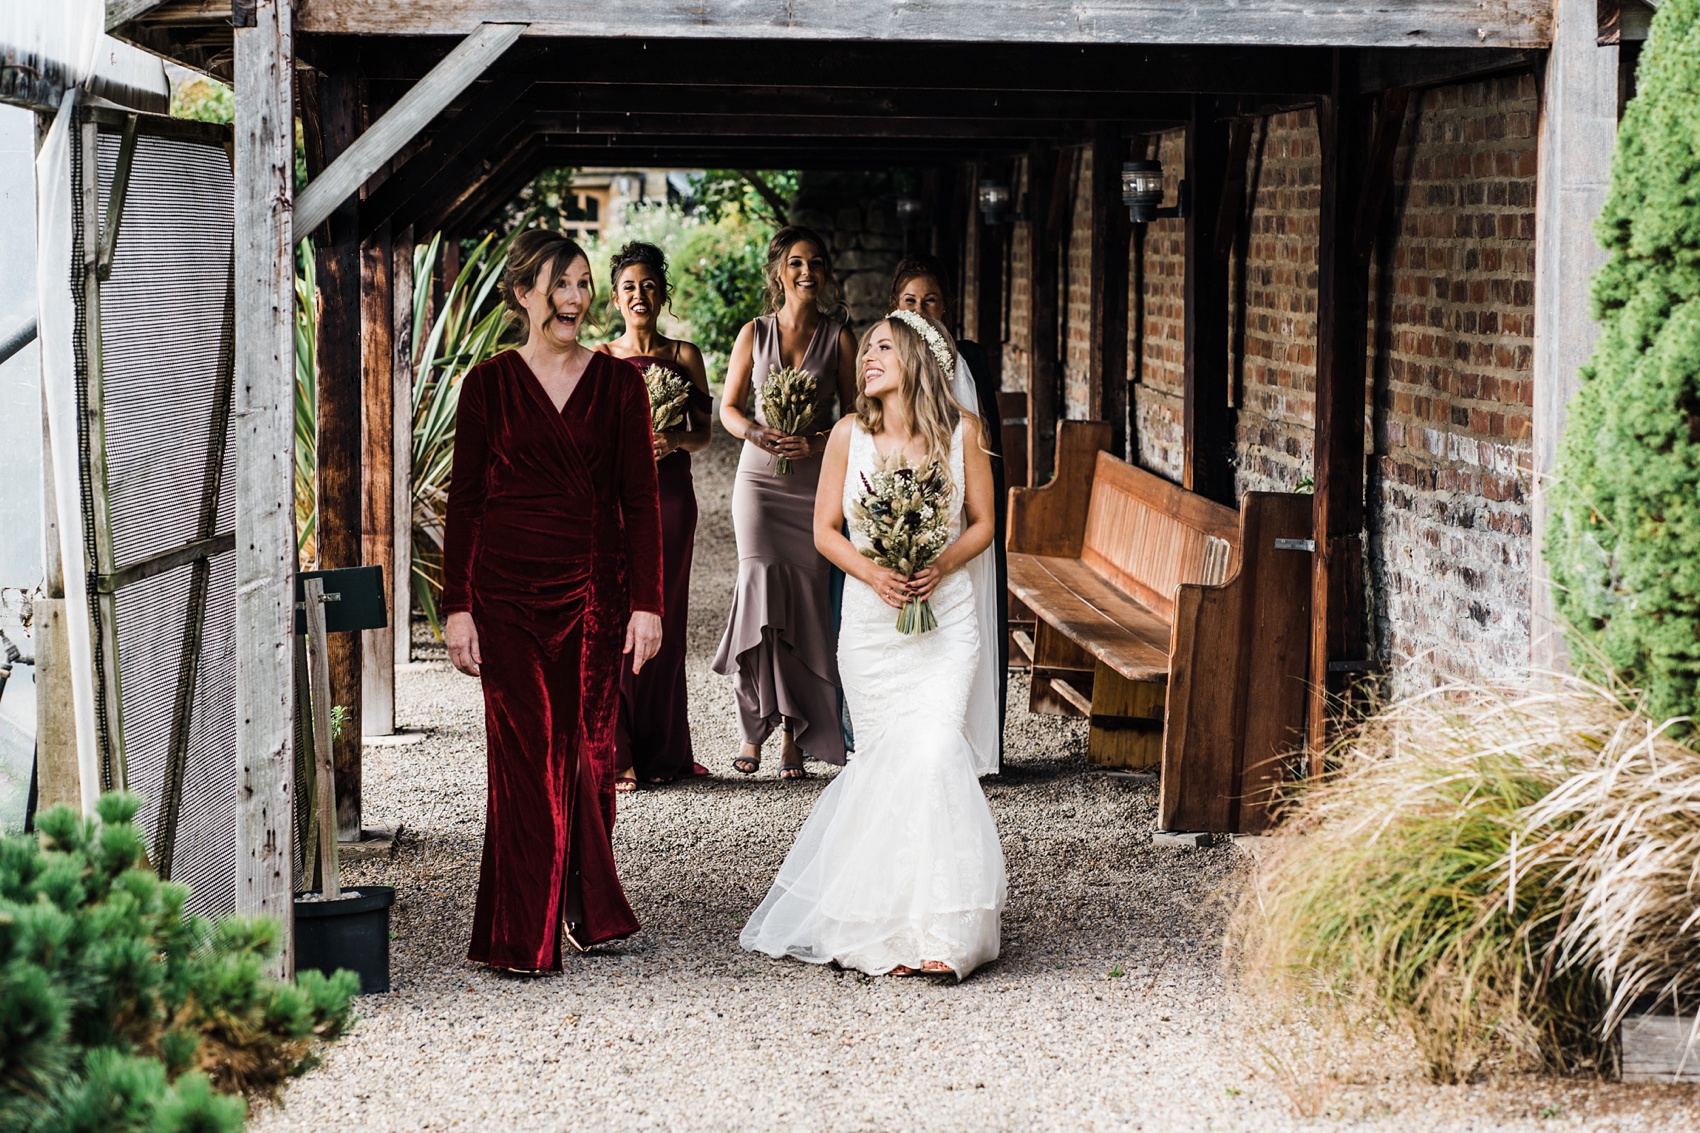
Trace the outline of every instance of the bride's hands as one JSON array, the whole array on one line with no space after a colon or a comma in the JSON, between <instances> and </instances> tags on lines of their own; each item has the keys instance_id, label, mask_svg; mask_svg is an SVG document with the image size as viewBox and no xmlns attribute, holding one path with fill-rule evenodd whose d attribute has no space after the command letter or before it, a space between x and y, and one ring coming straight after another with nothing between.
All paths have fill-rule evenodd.
<instances>
[{"instance_id":1,"label":"bride's hands","mask_svg":"<svg viewBox=\"0 0 1700 1133\"><path fill-rule=\"evenodd\" d=\"M927 600L942 581L943 574L936 565L922 570L909 577L907 585L913 600Z\"/></svg>"},{"instance_id":2,"label":"bride's hands","mask_svg":"<svg viewBox=\"0 0 1700 1133\"><path fill-rule=\"evenodd\" d=\"M872 567L870 576L865 581L887 605L900 610L911 599L908 580L896 571L886 568Z\"/></svg>"}]
</instances>

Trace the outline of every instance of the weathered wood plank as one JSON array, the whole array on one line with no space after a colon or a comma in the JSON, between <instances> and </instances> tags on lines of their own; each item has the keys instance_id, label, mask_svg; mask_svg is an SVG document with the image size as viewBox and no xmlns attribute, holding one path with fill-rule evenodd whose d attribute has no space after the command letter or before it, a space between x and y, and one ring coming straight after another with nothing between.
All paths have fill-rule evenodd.
<instances>
[{"instance_id":1,"label":"weathered wood plank","mask_svg":"<svg viewBox=\"0 0 1700 1133\"><path fill-rule=\"evenodd\" d=\"M1335 92L1317 105L1321 153L1317 308L1318 312L1313 508L1315 545L1312 595L1311 696L1307 719L1313 774L1318 772L1329 723L1330 695L1346 690L1349 675L1331 671L1330 661L1363 663L1365 646L1363 593L1364 447L1367 381L1368 265L1358 256L1355 235L1357 205L1363 184L1368 136L1354 52L1342 51L1337 62Z\"/></svg>"},{"instance_id":2,"label":"weathered wood plank","mask_svg":"<svg viewBox=\"0 0 1700 1133\"><path fill-rule=\"evenodd\" d=\"M293 756L294 712L292 649L295 540L293 509L294 382L293 265L291 227L293 183L292 34L290 0L256 0L254 27L235 28L235 276L236 280L237 626L238 769L236 906L239 912L276 918L283 931L282 970L292 971Z\"/></svg>"},{"instance_id":3,"label":"weathered wood plank","mask_svg":"<svg viewBox=\"0 0 1700 1133\"><path fill-rule=\"evenodd\" d=\"M303 31L344 34L466 35L480 22L527 23L536 35L665 38L735 37L765 39L889 40L951 42L1358 45L1369 46L1544 47L1548 41L1548 4L1538 0L1508 0L1486 5L1476 0L1406 0L1394 6L1308 0L1207 0L1185 4L1153 0L1030 0L1026 3L990 5L981 0L932 0L921 15L881 0L795 0L781 5L762 0L700 0L691 4L634 5L616 0L583 0L568 7L555 0L417 0L402 6L390 0L302 0L297 18Z\"/></svg>"},{"instance_id":4,"label":"weathered wood plank","mask_svg":"<svg viewBox=\"0 0 1700 1133\"><path fill-rule=\"evenodd\" d=\"M1027 228L1030 244L1029 262L1032 278L1028 293L1028 394L1029 482L1038 484L1050 478L1055 464L1061 389L1059 369L1060 331L1058 318L1060 217L1053 215L1059 202L1072 209L1072 194L1068 193L1067 167L1056 150L1049 145L1034 145L1027 159Z\"/></svg>"},{"instance_id":5,"label":"weathered wood plank","mask_svg":"<svg viewBox=\"0 0 1700 1133\"><path fill-rule=\"evenodd\" d=\"M395 501L396 406L393 263L390 229L386 224L361 244L360 297L360 362L362 470L361 536L363 564L380 566L386 586L392 582L396 571L394 527L396 522ZM383 629L362 631L362 735L389 735L395 731L395 620L389 617Z\"/></svg>"},{"instance_id":6,"label":"weathered wood plank","mask_svg":"<svg viewBox=\"0 0 1700 1133\"><path fill-rule=\"evenodd\" d=\"M1056 476L1037 487L1010 488L1007 545L1011 552L1050 555L1078 556L1081 550L1092 484L1098 465L1098 453L1109 444L1109 426L1103 422L1063 421L1057 433Z\"/></svg>"},{"instance_id":7,"label":"weathered wood plank","mask_svg":"<svg viewBox=\"0 0 1700 1133\"><path fill-rule=\"evenodd\" d=\"M396 665L411 660L410 635L412 519L412 393L413 359L414 235L411 227L400 230L392 242L393 349L392 376L393 437L392 470L393 561L392 596L393 655Z\"/></svg>"},{"instance_id":8,"label":"weathered wood plank","mask_svg":"<svg viewBox=\"0 0 1700 1133\"><path fill-rule=\"evenodd\" d=\"M1624 1082L1700 1082L1700 1020L1692 1015L1642 1015L1628 1016L1621 1028L1621 1077Z\"/></svg>"},{"instance_id":9,"label":"weathered wood plank","mask_svg":"<svg viewBox=\"0 0 1700 1133\"><path fill-rule=\"evenodd\" d=\"M312 232L358 189L520 37L524 24L486 23L467 32L466 38L306 187L296 208L294 233L298 240Z\"/></svg>"},{"instance_id":10,"label":"weathered wood plank","mask_svg":"<svg viewBox=\"0 0 1700 1133\"><path fill-rule=\"evenodd\" d=\"M1075 558L1010 554L1009 589L1045 623L1064 635L1092 658L1103 661L1129 680L1165 680L1169 669L1170 622L1129 597ZM1059 667L1058 661L1035 654L1034 664Z\"/></svg>"},{"instance_id":11,"label":"weathered wood plank","mask_svg":"<svg viewBox=\"0 0 1700 1133\"><path fill-rule=\"evenodd\" d=\"M1590 280L1606 256L1593 236L1593 224L1606 199L1617 125L1619 46L1596 45L1597 10L1589 0L1555 0L1555 38L1545 71L1539 129L1535 213L1536 254L1532 437L1535 490L1532 496L1535 567L1531 598L1531 662L1549 669L1564 664L1563 640L1554 619L1550 574L1541 556L1547 525L1546 490L1556 472L1557 450L1565 425L1567 404L1579 386L1579 370L1591 354L1598 328L1589 310Z\"/></svg>"}]
</instances>

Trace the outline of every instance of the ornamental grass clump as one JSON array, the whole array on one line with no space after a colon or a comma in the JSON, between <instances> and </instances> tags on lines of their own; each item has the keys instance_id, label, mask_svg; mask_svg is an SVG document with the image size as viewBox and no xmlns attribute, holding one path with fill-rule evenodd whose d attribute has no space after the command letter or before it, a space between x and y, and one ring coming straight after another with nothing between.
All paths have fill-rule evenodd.
<instances>
[{"instance_id":1,"label":"ornamental grass clump","mask_svg":"<svg viewBox=\"0 0 1700 1133\"><path fill-rule=\"evenodd\" d=\"M1540 688L1451 687L1394 705L1371 719L1330 753L1335 769L1326 781L1305 791L1272 841L1230 924L1228 956L1240 979L1311 1009L1330 1032L1355 1033L1363 1024L1392 1026L1408 1034L1436 1081L1459 1082L1487 1069L1604 1072L1614 1027L1630 1003L1651 993L1689 1005L1700 988L1700 754L1613 693L1578 680L1557 680Z\"/></svg>"},{"instance_id":2,"label":"ornamental grass clump","mask_svg":"<svg viewBox=\"0 0 1700 1133\"><path fill-rule=\"evenodd\" d=\"M312 1067L322 1044L341 1036L349 1021L358 979L348 971L329 978L309 971L291 985L267 977L266 965L279 946L276 926L268 921L232 917L217 923L184 914L187 886L159 880L144 864L142 836L133 821L141 803L135 795L114 792L99 800L97 823L61 806L39 815L40 836L0 838L0 1129L30 1133L61 1131L222 1133L241 1129L246 1105L239 1093L270 1093L288 1077Z\"/></svg>"},{"instance_id":3,"label":"ornamental grass clump","mask_svg":"<svg viewBox=\"0 0 1700 1133\"><path fill-rule=\"evenodd\" d=\"M767 426L794 437L806 430L813 424L818 386L815 377L807 370L775 366L761 386L760 393L764 422ZM791 474L794 470L794 464L788 457L777 457L775 470L777 474Z\"/></svg>"},{"instance_id":4,"label":"ornamental grass clump","mask_svg":"<svg viewBox=\"0 0 1700 1133\"><path fill-rule=\"evenodd\" d=\"M1648 710L1658 718L1700 715L1700 193L1700 0L1669 0L1659 6L1636 71L1637 95L1629 104L1618 132L1610 189L1596 232L1610 255L1594 280L1592 300L1600 331L1593 357L1581 372L1580 388L1569 404L1551 498L1545 552L1555 586L1555 604L1578 665L1602 680L1605 674L1646 691Z\"/></svg>"}]
</instances>

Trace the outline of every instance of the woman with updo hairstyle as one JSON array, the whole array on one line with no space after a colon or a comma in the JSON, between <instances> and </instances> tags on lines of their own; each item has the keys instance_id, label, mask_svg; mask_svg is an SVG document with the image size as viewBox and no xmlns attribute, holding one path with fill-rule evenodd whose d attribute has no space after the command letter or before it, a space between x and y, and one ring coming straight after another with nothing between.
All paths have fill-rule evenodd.
<instances>
[{"instance_id":1,"label":"woman with updo hairstyle","mask_svg":"<svg viewBox=\"0 0 1700 1133\"><path fill-rule=\"evenodd\" d=\"M662 643L661 531L648 397L642 377L631 363L586 348L578 338L595 295L590 266L578 244L556 233L531 229L512 243L500 289L522 343L469 370L461 386L444 547L445 638L454 668L482 679L486 710L488 784L486 829L469 960L522 973L560 970L563 940L578 949L631 934L639 927L621 890L612 853L614 735L622 668L638 673Z\"/></svg>"},{"instance_id":2,"label":"woman with updo hairstyle","mask_svg":"<svg viewBox=\"0 0 1700 1133\"><path fill-rule=\"evenodd\" d=\"M634 791L639 783L660 784L708 771L694 761L687 711L686 651L690 574L698 513L691 470L691 454L709 444L712 403L702 354L695 344L662 336L656 324L670 294L665 254L651 243L629 242L611 258L612 304L624 320L624 333L596 349L630 363L646 374L653 366L673 373L686 382L690 392L682 424L654 435L653 448L659 491L662 539L664 621L661 649L641 673L623 672L615 734L616 792Z\"/></svg>"},{"instance_id":3,"label":"woman with updo hairstyle","mask_svg":"<svg viewBox=\"0 0 1700 1133\"><path fill-rule=\"evenodd\" d=\"M744 442L732 494L732 513L740 563L731 614L713 666L716 672L734 677L743 745L732 766L746 776L759 770L763 743L776 728L783 731L779 778L805 778L804 754L842 765L846 754L836 661L832 568L815 550L812 523L815 494L828 435L838 418L854 406L856 343L839 317L842 303L825 241L807 228L787 226L769 244L767 262L768 313L742 327L730 358L720 417L728 433ZM759 392L772 373L781 368L806 369L817 382L813 418L797 435L788 435L768 424ZM795 470L780 475L776 461L789 458Z\"/></svg>"},{"instance_id":4,"label":"woman with updo hairstyle","mask_svg":"<svg viewBox=\"0 0 1700 1133\"><path fill-rule=\"evenodd\" d=\"M981 346L972 340L955 339L958 353L969 369L979 406L966 406L986 424L981 437L990 455L994 487L996 532L993 549L1000 600L998 604L1000 630L994 647L998 650L1000 693L1006 688L1009 653L1006 532L1007 524L1007 475L1002 452L1001 413L998 402L999 382ZM931 256L915 255L900 261L892 277L889 310L911 310L949 327L954 326L958 310L942 263ZM1000 738L1005 714L1005 699L1001 694L998 700Z\"/></svg>"}]
</instances>

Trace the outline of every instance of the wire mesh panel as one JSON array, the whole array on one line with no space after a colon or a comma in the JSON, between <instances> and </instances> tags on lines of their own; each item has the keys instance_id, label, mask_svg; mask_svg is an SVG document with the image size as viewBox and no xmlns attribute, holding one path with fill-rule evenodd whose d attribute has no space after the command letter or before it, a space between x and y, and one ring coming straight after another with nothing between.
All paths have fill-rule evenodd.
<instances>
[{"instance_id":1,"label":"wire mesh panel","mask_svg":"<svg viewBox=\"0 0 1700 1133\"><path fill-rule=\"evenodd\" d=\"M126 785L146 800L139 820L149 837L149 857L161 874L190 883L195 912L222 912L234 909L236 768L234 457L231 422L233 193L227 129L201 124L91 110L85 115L85 144L75 149L79 182L89 161L96 163L95 217L81 216L79 259L99 282L82 288L79 394L83 407L84 502L95 565L89 588L95 637L98 725L109 783Z\"/></svg>"}]
</instances>

